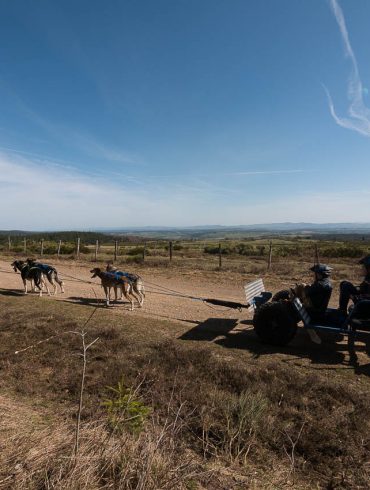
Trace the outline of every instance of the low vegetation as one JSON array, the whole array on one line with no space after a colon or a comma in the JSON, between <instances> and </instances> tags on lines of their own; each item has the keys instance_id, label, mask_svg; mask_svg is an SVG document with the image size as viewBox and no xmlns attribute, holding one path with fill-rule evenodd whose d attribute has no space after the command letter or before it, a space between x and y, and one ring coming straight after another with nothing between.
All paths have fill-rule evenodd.
<instances>
[{"instance_id":1,"label":"low vegetation","mask_svg":"<svg viewBox=\"0 0 370 490\"><path fill-rule=\"evenodd\" d=\"M73 304L12 295L3 290L0 299L2 314L0 320L1 417L0 488L19 489L61 488L183 489L308 488L344 489L368 488L370 435L370 392L365 370L356 376L350 368L326 369L305 369L286 359L254 339L240 334L238 344L198 342L196 336L181 341L184 325L127 315L112 315L105 309ZM87 330L86 343L98 339L88 350L78 448L76 453L76 425L81 388L82 366L80 335L75 334L83 328ZM323 346L322 355L333 355L332 348Z\"/></svg>"}]
</instances>

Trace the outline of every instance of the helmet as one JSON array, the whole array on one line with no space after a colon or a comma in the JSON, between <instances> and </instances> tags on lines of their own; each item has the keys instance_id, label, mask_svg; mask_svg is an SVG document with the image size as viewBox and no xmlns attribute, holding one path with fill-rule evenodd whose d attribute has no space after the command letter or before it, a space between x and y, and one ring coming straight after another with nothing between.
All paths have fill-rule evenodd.
<instances>
[{"instance_id":1,"label":"helmet","mask_svg":"<svg viewBox=\"0 0 370 490\"><path fill-rule=\"evenodd\" d=\"M365 267L369 267L370 265L370 255L368 255L364 257L359 261L359 264L363 264Z\"/></svg>"},{"instance_id":2,"label":"helmet","mask_svg":"<svg viewBox=\"0 0 370 490\"><path fill-rule=\"evenodd\" d=\"M310 270L316 273L319 273L323 275L330 275L333 269L329 266L325 264L315 264L314 266L310 268Z\"/></svg>"}]
</instances>

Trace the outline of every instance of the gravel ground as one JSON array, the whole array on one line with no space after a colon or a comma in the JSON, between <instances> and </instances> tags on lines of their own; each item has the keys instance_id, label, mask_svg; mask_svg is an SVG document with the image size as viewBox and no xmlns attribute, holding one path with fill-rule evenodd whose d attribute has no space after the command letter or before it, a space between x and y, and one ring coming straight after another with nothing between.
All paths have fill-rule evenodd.
<instances>
[{"instance_id":1,"label":"gravel ground","mask_svg":"<svg viewBox=\"0 0 370 490\"><path fill-rule=\"evenodd\" d=\"M251 317L245 308L241 312L222 307L208 305L201 301L176 296L171 294L179 294L203 298L217 298L245 303L243 284L256 278L234 273L207 272L201 271L187 272L170 269L166 270L135 268L131 266L129 271L139 273L143 279L146 290L146 297L143 308L130 312L128 303L122 301L112 304L111 309L113 314L126 314L153 317L167 318L173 321L187 322L191 321L202 322L209 318L234 318L246 319ZM98 278L91 279L90 269L95 265L48 261L47 263L56 267L65 284L65 293L60 295L59 286L57 295L50 298L45 294L39 301L51 300L55 301L66 300L73 302L96 302L104 299L104 293ZM19 273L14 273L10 265L10 261L0 260L0 288L6 289L23 294L23 284ZM93 283L89 284L76 281L71 277Z\"/></svg>"}]
</instances>

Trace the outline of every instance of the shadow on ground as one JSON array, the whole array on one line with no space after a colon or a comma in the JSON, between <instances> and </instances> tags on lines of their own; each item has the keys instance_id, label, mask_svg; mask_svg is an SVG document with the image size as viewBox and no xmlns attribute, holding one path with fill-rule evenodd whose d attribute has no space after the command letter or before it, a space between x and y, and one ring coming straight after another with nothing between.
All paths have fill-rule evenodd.
<instances>
[{"instance_id":1,"label":"shadow on ground","mask_svg":"<svg viewBox=\"0 0 370 490\"><path fill-rule=\"evenodd\" d=\"M253 331L251 320L245 320L241 322L237 319L210 318L205 321L197 324L178 338L187 341L211 341L225 348L238 349L250 352L255 359L266 355L285 354L290 357L282 359L285 363L293 363L300 359L308 359L313 364L325 366L329 369L354 369L355 373L370 376L370 363L358 366L354 363L349 355L348 345L346 341L342 342L343 336L335 334L322 334L323 343L319 345L312 343L307 333L303 328L299 328L293 341L288 346L272 346L261 342ZM370 356L370 335L358 335L356 342L356 353L364 352ZM243 325L248 325L247 329Z\"/></svg>"},{"instance_id":2,"label":"shadow on ground","mask_svg":"<svg viewBox=\"0 0 370 490\"><path fill-rule=\"evenodd\" d=\"M24 292L23 290L9 289L1 289L0 287L0 295L5 296L25 296ZM28 293L31 294L39 294L37 293Z\"/></svg>"},{"instance_id":3,"label":"shadow on ground","mask_svg":"<svg viewBox=\"0 0 370 490\"><path fill-rule=\"evenodd\" d=\"M70 303L85 306L90 306L96 308L111 308L128 306L130 304L127 302L117 301L111 301L109 307L106 306L106 302L102 299L82 297L78 296L72 296L60 301L67 303Z\"/></svg>"},{"instance_id":4,"label":"shadow on ground","mask_svg":"<svg viewBox=\"0 0 370 490\"><path fill-rule=\"evenodd\" d=\"M193 322L191 323L196 323L196 326L191 329L180 337L181 340L213 341L218 337L222 335L224 336L228 335L231 331L237 327L238 323L238 319L230 319L210 318L205 321L201 323Z\"/></svg>"}]
</instances>

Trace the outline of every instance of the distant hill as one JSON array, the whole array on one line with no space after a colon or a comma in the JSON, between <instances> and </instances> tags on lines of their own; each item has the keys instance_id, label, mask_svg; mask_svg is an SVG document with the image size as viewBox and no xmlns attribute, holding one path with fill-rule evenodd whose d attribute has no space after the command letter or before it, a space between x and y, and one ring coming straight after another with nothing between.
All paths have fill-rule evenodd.
<instances>
[{"instance_id":1,"label":"distant hill","mask_svg":"<svg viewBox=\"0 0 370 490\"><path fill-rule=\"evenodd\" d=\"M213 230L223 230L227 229L234 230L259 230L263 229L267 231L276 230L282 231L293 230L302 230L306 229L311 231L320 229L324 231L341 230L345 229L354 230L358 230L365 229L370 230L370 223L330 223L284 222L282 223L256 224L246 225L235 225L231 226L221 225L204 225L179 227L159 226L128 227L114 228L96 228L95 231L109 232L132 231L150 231L148 232L157 231L196 230L196 231Z\"/></svg>"},{"instance_id":2,"label":"distant hill","mask_svg":"<svg viewBox=\"0 0 370 490\"><path fill-rule=\"evenodd\" d=\"M67 241L75 240L79 235L84 242L91 243L98 239L103 242L108 237L116 237L122 240L138 240L146 238L180 239L233 238L279 235L300 235L329 236L370 235L370 223L311 223L301 222L297 223L285 222L278 223L227 226L219 225L212 225L181 227L164 227L156 226L134 227L98 228L88 231L44 231L0 230L0 239L9 236L31 236L35 239L43 238L47 240L59 239Z\"/></svg>"},{"instance_id":3,"label":"distant hill","mask_svg":"<svg viewBox=\"0 0 370 490\"><path fill-rule=\"evenodd\" d=\"M321 224L300 222L302 223L293 223L288 222L284 223L257 224L247 225L228 226L216 225L210 225L187 227L157 227L153 226L141 227L126 227L110 229L97 229L97 231L119 235L133 234L139 236L153 238L215 238L249 236L271 235L278 234L322 234L329 235L338 234L342 235L351 234L370 234L370 223L329 223Z\"/></svg>"},{"instance_id":4,"label":"distant hill","mask_svg":"<svg viewBox=\"0 0 370 490\"><path fill-rule=\"evenodd\" d=\"M10 237L14 239L26 237L30 240L37 241L42 239L46 241L57 241L61 240L63 242L76 242L78 237L81 239L82 243L89 244L94 244L98 239L100 243L104 243L116 239L116 238L125 241L136 241L140 240L140 237L132 237L131 234L118 235L117 237L115 233L110 233L78 231L37 231L37 232L17 230L0 230L0 242L4 242Z\"/></svg>"}]
</instances>

